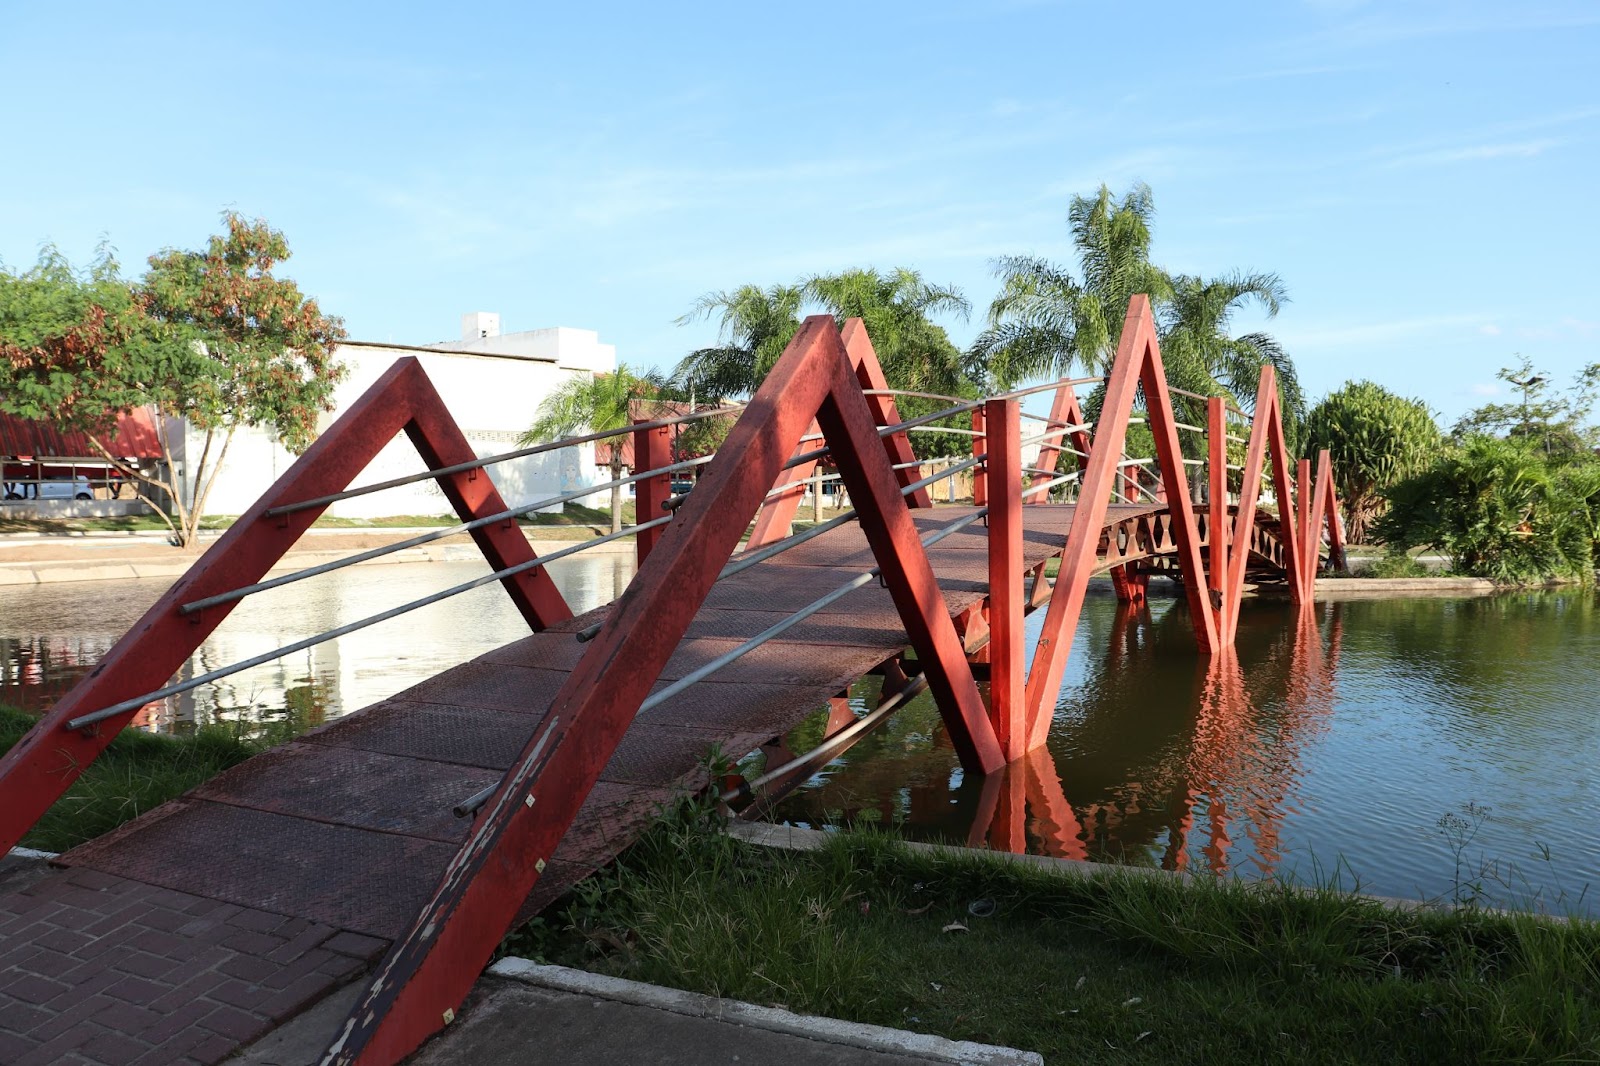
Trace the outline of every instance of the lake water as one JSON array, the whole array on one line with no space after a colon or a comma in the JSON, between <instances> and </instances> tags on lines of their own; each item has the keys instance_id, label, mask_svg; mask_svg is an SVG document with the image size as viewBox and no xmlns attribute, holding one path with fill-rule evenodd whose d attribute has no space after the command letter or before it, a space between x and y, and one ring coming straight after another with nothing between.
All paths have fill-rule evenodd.
<instances>
[{"instance_id":1,"label":"lake water","mask_svg":"<svg viewBox=\"0 0 1600 1066\"><path fill-rule=\"evenodd\" d=\"M381 700L452 666L526 635L529 627L496 582L152 705L136 715L134 726L162 732L185 731L202 722L271 720L291 716L307 727ZM8 587L0 601L0 702L37 710L48 706L98 660L167 588L167 582L142 580ZM254 656L470 580L488 571L481 562L364 564L265 592L242 601L177 676L184 679ZM576 614L612 600L633 575L632 553L587 554L558 560L548 567L554 581Z\"/></svg>"},{"instance_id":2,"label":"lake water","mask_svg":"<svg viewBox=\"0 0 1600 1066\"><path fill-rule=\"evenodd\" d=\"M1462 899L1600 915L1600 613L1591 590L1459 599L1364 600L1318 605L1303 623L1287 604L1246 602L1235 656L1198 657L1185 609L1169 600L1133 613L1108 595L1090 596L1077 633L1046 753L987 780L964 776L927 696L833 763L777 808L778 818L825 827L864 819L896 823L912 838L1192 871L1327 881L1403 898Z\"/></svg>"},{"instance_id":3,"label":"lake water","mask_svg":"<svg viewBox=\"0 0 1600 1066\"><path fill-rule=\"evenodd\" d=\"M1202 872L1325 880L1408 899L1479 896L1492 902L1600 914L1600 612L1593 591L1544 592L1471 599L1396 599L1322 604L1303 617L1287 604L1246 602L1234 655L1198 657L1183 605L1158 598L1141 614L1092 589L1078 628L1047 751L985 780L963 775L930 699L923 696L781 803L776 816L802 824L829 826L874 819L897 823L908 837ZM183 732L198 722L288 719L306 727L374 702L528 632L500 586L491 585L144 709L138 727ZM0 702L45 707L105 653L166 587L148 580L8 588L0 604ZM485 572L478 562L361 566L251 598L239 606L184 670L188 677L453 585ZM552 574L576 611L610 600L632 574L631 554L558 560ZM820 738L821 721L812 719L789 738L794 751L805 751ZM854 693L863 710L878 684L867 680Z\"/></svg>"}]
</instances>

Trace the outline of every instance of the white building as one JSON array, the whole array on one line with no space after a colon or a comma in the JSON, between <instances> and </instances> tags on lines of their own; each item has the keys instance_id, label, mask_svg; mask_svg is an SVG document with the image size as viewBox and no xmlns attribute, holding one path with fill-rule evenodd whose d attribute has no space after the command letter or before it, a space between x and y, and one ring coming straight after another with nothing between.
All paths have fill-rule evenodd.
<instances>
[{"instance_id":1,"label":"white building","mask_svg":"<svg viewBox=\"0 0 1600 1066\"><path fill-rule=\"evenodd\" d=\"M601 343L595 331L562 327L501 334L498 313L474 312L462 316L462 338L423 346L346 341L335 352L350 372L334 393L334 409L320 420L324 429L369 388L398 358L416 357L479 458L513 449L545 397L574 375L615 370L615 346ZM237 431L205 508L208 514L223 516L243 514L296 459L275 441L269 429L244 429ZM529 504L608 479L610 472L596 469L592 444L527 457L489 467L490 476L509 506ZM326 512L333 517L358 518L446 514L451 508L434 481L423 482L335 503ZM352 483L353 487L422 472L426 467L403 433L388 444ZM182 454L176 456L186 494L193 500L193 471L184 456L200 458L204 436L191 430L185 436Z\"/></svg>"}]
</instances>

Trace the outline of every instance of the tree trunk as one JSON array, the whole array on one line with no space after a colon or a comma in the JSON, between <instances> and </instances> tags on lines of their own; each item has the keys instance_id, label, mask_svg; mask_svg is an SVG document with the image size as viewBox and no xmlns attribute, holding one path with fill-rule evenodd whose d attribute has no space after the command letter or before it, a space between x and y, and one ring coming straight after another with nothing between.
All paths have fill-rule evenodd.
<instances>
[{"instance_id":1,"label":"tree trunk","mask_svg":"<svg viewBox=\"0 0 1600 1066\"><path fill-rule=\"evenodd\" d=\"M621 530L623 522L623 512L622 489L620 485L613 484L611 491L611 532L615 533ZM620 480L622 476L622 464L620 460L620 443L613 443L613 457L611 465L612 482Z\"/></svg>"},{"instance_id":2,"label":"tree trunk","mask_svg":"<svg viewBox=\"0 0 1600 1066\"><path fill-rule=\"evenodd\" d=\"M185 544L191 548L199 548L199 529L211 491L223 468L235 427L230 426L225 433L221 448L214 464L207 469L214 431L208 431L206 445L202 455L201 466L194 471L195 497L189 512L185 532Z\"/></svg>"}]
</instances>

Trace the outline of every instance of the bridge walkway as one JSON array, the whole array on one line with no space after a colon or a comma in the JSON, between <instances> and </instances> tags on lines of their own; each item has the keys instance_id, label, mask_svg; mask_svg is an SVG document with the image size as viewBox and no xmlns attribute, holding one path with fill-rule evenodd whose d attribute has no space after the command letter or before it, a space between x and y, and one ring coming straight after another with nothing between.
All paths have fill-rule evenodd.
<instances>
[{"instance_id":1,"label":"bridge walkway","mask_svg":"<svg viewBox=\"0 0 1600 1066\"><path fill-rule=\"evenodd\" d=\"M467 834L472 820L453 816L452 806L499 780L521 751L585 647L573 635L610 610L603 608L500 648L250 760L186 795L60 857L60 868L10 891L0 882L0 1061L20 1065L81 1061L102 1064L216 1062L364 971L408 927ZM635 720L524 908L529 916L627 847L664 802L705 784L705 755L713 746L735 758L788 729L907 646L903 626L887 589L871 583ZM662 688L869 568L874 562L859 525L847 525L716 584L657 684ZM931 546L927 552L952 617L988 595L988 531L978 523ZM1025 506L1025 568L1060 554L1075 508L1063 504ZM924 534L972 512L969 508L941 507L912 513ZM1106 525L1157 512L1150 506L1113 506Z\"/></svg>"}]
</instances>

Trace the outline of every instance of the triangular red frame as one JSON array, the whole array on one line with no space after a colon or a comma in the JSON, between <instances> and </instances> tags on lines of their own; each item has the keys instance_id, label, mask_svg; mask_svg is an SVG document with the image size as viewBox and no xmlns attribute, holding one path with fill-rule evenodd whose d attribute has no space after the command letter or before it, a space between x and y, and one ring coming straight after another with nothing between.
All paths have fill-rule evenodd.
<instances>
[{"instance_id":1,"label":"triangular red frame","mask_svg":"<svg viewBox=\"0 0 1600 1066\"><path fill-rule=\"evenodd\" d=\"M826 315L809 317L750 402L720 450L740 461L712 464L578 662L521 755L479 815L472 832L409 931L385 958L327 1060L331 1063L392 1063L404 1057L442 1025L437 1003L460 1003L499 943L720 573L813 419L821 429L963 763L976 772L993 772L1005 761L891 462L877 432L877 423L834 321Z\"/></svg>"},{"instance_id":2,"label":"triangular red frame","mask_svg":"<svg viewBox=\"0 0 1600 1066\"><path fill-rule=\"evenodd\" d=\"M272 509L341 492L403 430L432 471L478 458L416 358L407 356L388 369L146 613L75 687L65 694L0 761L0 854L17 843L138 711L134 708L84 731L64 728L70 719L160 689L230 613L233 602L184 615L180 605L258 583L324 511L326 504L273 517ZM543 567L507 577L502 581L524 619L536 631L571 617L571 611ZM485 471L475 469L437 478L454 510L464 521L504 511L507 506ZM500 570L536 559L532 547L514 521L474 529L472 536L493 569Z\"/></svg>"}]
</instances>

